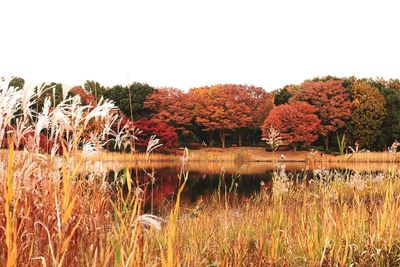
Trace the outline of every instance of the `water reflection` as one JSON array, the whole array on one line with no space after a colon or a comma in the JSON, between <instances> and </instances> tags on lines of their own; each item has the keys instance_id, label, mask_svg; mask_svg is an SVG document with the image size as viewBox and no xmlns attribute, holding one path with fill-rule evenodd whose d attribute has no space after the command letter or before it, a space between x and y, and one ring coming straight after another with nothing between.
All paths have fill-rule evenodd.
<instances>
[{"instance_id":1,"label":"water reflection","mask_svg":"<svg viewBox=\"0 0 400 267\"><path fill-rule=\"evenodd\" d=\"M200 199L206 199L216 193L234 195L241 198L257 194L262 186L271 187L272 175L273 171L277 169L277 166L271 163L261 162L254 162L240 165L233 162L189 162L187 166L189 173L189 177L182 195L182 202L187 204L194 203ZM124 169L130 169L134 180L142 186L147 188L146 193L146 206L152 208L169 203L172 203L180 182L178 178L181 165L175 162L165 162L151 163L147 162L130 164L124 163L123 164L114 162L110 165L104 164L105 169L108 166L110 181L122 175ZM364 173L397 172L399 164L379 163L360 164L354 163L329 163L329 162L309 164L305 162L296 162L294 163L284 163L286 171L291 178L296 177L300 179L309 179L315 176L315 170L328 170L333 169L343 172L351 173L356 172Z\"/></svg>"},{"instance_id":2,"label":"water reflection","mask_svg":"<svg viewBox=\"0 0 400 267\"><path fill-rule=\"evenodd\" d=\"M228 173L222 172L214 174L204 173L196 171L190 171L188 180L181 195L182 203L187 204L191 204L196 202L201 199L206 199L216 193L223 195L235 195L240 198L247 197L259 192L261 181L268 185L272 180L272 171L264 171L263 173L253 174ZM166 205L173 202L176 193L180 184L178 177L180 171L175 168L160 168L155 171L156 179L151 180L146 173L151 170L138 170L138 177L132 178L139 181L142 188L146 188L146 207L157 208L161 205ZM110 172L111 180L115 178L114 172ZM117 177L121 177L123 172L119 172ZM133 174L136 171L132 170Z\"/></svg>"}]
</instances>

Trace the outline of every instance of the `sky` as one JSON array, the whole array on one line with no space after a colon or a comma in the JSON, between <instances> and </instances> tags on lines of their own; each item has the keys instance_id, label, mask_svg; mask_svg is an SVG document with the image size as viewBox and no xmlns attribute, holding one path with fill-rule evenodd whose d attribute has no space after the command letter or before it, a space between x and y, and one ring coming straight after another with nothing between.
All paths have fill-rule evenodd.
<instances>
[{"instance_id":1,"label":"sky","mask_svg":"<svg viewBox=\"0 0 400 267\"><path fill-rule=\"evenodd\" d=\"M269 91L282 87L287 84L297 84L306 79L324 75L368 77L400 78L400 38L399 34L400 18L398 14L400 4L397 0L361 1L294 0L266 1L204 0L200 1L184 0L111 1L71 0L32 1L0 0L0 76L21 76L30 84L56 81L70 86L83 84L85 80L95 80L106 86L136 82L144 82L156 87L175 87L184 90L195 87L220 83L236 83L260 86Z\"/></svg>"}]
</instances>

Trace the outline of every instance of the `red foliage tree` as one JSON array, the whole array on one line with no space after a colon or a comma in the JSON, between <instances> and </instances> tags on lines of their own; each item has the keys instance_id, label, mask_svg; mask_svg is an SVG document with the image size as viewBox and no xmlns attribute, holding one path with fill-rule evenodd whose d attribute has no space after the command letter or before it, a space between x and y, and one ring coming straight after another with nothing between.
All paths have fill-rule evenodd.
<instances>
[{"instance_id":1,"label":"red foliage tree","mask_svg":"<svg viewBox=\"0 0 400 267\"><path fill-rule=\"evenodd\" d=\"M318 137L318 130L320 125L320 121L318 117L315 113L317 109L305 102L292 102L294 103L276 106L269 114L262 126L263 136L266 137L267 130L271 125L280 132L282 137L286 143L291 145L296 151L298 144L302 143L308 145L315 141Z\"/></svg>"},{"instance_id":2,"label":"red foliage tree","mask_svg":"<svg viewBox=\"0 0 400 267\"><path fill-rule=\"evenodd\" d=\"M164 151L169 149L176 148L178 143L178 135L176 132L174 127L170 126L164 122L153 120L148 120L147 118L143 118L133 123L134 127L138 128L143 132L137 135L138 139L135 144L140 148L146 148L150 138L152 135L156 135L160 139L160 143L163 144L158 150L160 151Z\"/></svg>"},{"instance_id":3,"label":"red foliage tree","mask_svg":"<svg viewBox=\"0 0 400 267\"><path fill-rule=\"evenodd\" d=\"M72 93L78 95L81 99L84 104L89 105L93 107L96 107L97 105L97 101L95 96L90 93L86 92L81 86L76 86L71 89L71 91Z\"/></svg>"},{"instance_id":4,"label":"red foliage tree","mask_svg":"<svg viewBox=\"0 0 400 267\"><path fill-rule=\"evenodd\" d=\"M351 116L351 110L352 106L350 97L343 85L343 80L329 80L327 81L307 81L303 83L292 99L292 101L304 101L317 108L316 113L321 121L321 124L319 130L319 134L323 136L327 150L329 147L329 134L338 130L339 129L344 127L346 122Z\"/></svg>"},{"instance_id":5,"label":"red foliage tree","mask_svg":"<svg viewBox=\"0 0 400 267\"><path fill-rule=\"evenodd\" d=\"M185 93L178 89L165 87L165 88L156 89L152 94L147 97L144 106L149 109L153 112L152 119L162 122L164 122L175 127L177 131L181 131L184 133L188 133L187 127L190 126L192 119L192 113L193 105L191 101L189 101L189 96Z\"/></svg>"},{"instance_id":6,"label":"red foliage tree","mask_svg":"<svg viewBox=\"0 0 400 267\"><path fill-rule=\"evenodd\" d=\"M250 126L257 127L261 125L268 115L271 110L273 109L274 105L274 99L273 95L267 92L260 87L250 86L245 86L244 88L248 95L244 99L245 103L248 105L251 110L252 121Z\"/></svg>"}]
</instances>

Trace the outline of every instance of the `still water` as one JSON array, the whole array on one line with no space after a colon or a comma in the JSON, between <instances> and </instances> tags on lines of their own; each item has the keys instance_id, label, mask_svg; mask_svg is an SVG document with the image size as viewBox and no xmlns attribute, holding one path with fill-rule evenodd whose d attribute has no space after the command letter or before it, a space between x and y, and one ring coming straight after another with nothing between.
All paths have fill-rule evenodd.
<instances>
[{"instance_id":1,"label":"still water","mask_svg":"<svg viewBox=\"0 0 400 267\"><path fill-rule=\"evenodd\" d=\"M254 162L241 164L232 162L188 162L185 167L188 173L188 179L182 195L182 203L189 204L195 203L201 199L206 199L216 193L225 194L234 194L237 198L249 197L260 192L261 183L271 187L273 172L280 167L284 167L288 177L300 179L310 179L314 177L315 171L322 170L334 170L346 173L354 173L354 172L375 174L389 172L387 171L396 172L400 169L398 164L384 163L342 163L316 162L312 163L300 162L293 162L279 163L278 166L268 162ZM179 162L157 162L153 163L147 162L138 164L115 164L109 165L109 169L108 176L113 180L115 176L120 177L123 173L124 169L129 169L132 174L132 179L140 183L142 187L147 187L148 198L151 198L151 205L162 205L173 201L180 184L179 176L182 166Z\"/></svg>"}]
</instances>

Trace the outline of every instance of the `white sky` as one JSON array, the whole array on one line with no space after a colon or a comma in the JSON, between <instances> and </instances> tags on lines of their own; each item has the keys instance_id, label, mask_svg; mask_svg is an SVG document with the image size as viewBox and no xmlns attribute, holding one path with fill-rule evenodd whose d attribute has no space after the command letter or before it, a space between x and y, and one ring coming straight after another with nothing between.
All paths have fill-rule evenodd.
<instances>
[{"instance_id":1,"label":"white sky","mask_svg":"<svg viewBox=\"0 0 400 267\"><path fill-rule=\"evenodd\" d=\"M148 0L138 1L59 1L55 0L47 1L36 0L16 1L0 0L0 76L16 75L25 78L30 84L55 81L70 85L82 84L87 79L96 80L107 86L137 81L146 82L154 86L171 86L186 90L193 87L218 83L240 83L260 86L269 91L291 83L299 83L305 79L325 75L369 77L400 78L400 4L395 0L358 1L342 0L328 1L324 0L262 1L207 0L157 1Z\"/></svg>"}]
</instances>

